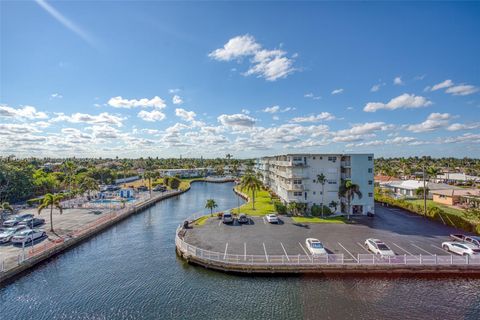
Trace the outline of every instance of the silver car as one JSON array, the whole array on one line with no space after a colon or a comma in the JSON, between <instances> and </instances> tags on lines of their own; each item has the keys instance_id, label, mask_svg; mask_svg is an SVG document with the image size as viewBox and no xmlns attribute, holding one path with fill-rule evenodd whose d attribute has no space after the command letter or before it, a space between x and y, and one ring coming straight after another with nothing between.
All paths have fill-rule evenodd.
<instances>
[{"instance_id":1,"label":"silver car","mask_svg":"<svg viewBox=\"0 0 480 320\"><path fill-rule=\"evenodd\" d=\"M42 230L36 229L28 229L20 231L11 238L12 243L19 243L24 244L32 242L38 239L46 236L46 232Z\"/></svg>"},{"instance_id":2,"label":"silver car","mask_svg":"<svg viewBox=\"0 0 480 320\"><path fill-rule=\"evenodd\" d=\"M0 229L0 243L7 243L11 241L11 239L17 232L27 228L24 226L15 226L17 227L4 228Z\"/></svg>"}]
</instances>

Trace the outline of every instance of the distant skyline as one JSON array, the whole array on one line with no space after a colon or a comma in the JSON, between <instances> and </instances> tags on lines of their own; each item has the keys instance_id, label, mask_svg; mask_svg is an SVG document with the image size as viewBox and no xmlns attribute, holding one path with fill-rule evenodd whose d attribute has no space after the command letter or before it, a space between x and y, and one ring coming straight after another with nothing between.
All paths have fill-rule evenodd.
<instances>
[{"instance_id":1,"label":"distant skyline","mask_svg":"<svg viewBox=\"0 0 480 320\"><path fill-rule=\"evenodd\" d=\"M0 155L68 157L224 157L227 152L239 159L285 153L375 153L376 157L385 156L480 157L480 2L361 3L298 2L235 2L169 2L51 1L0 1Z\"/></svg>"}]
</instances>

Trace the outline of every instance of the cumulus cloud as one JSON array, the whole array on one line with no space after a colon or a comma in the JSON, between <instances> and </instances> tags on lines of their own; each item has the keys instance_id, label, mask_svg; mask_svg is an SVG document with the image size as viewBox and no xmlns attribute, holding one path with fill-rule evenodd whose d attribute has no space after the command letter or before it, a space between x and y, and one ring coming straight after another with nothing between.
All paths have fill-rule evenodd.
<instances>
[{"instance_id":1,"label":"cumulus cloud","mask_svg":"<svg viewBox=\"0 0 480 320\"><path fill-rule=\"evenodd\" d=\"M455 137L449 137L443 140L442 142L445 143L462 143L466 142L471 143L480 143L480 134L467 133L463 134L463 135Z\"/></svg>"},{"instance_id":2,"label":"cumulus cloud","mask_svg":"<svg viewBox=\"0 0 480 320\"><path fill-rule=\"evenodd\" d=\"M288 107L281 109L280 106L276 105L274 106L264 108L266 109L261 110L266 113L270 113L272 114L280 112L287 112L291 110L294 110L294 108Z\"/></svg>"},{"instance_id":3,"label":"cumulus cloud","mask_svg":"<svg viewBox=\"0 0 480 320\"><path fill-rule=\"evenodd\" d=\"M81 113L75 113L69 116L62 113L56 113L56 117L51 119L50 122L59 122L64 121L72 123L80 123L97 124L114 125L118 127L121 127L125 118L107 113L108 112L104 112L97 115L93 115Z\"/></svg>"},{"instance_id":4,"label":"cumulus cloud","mask_svg":"<svg viewBox=\"0 0 480 320\"><path fill-rule=\"evenodd\" d=\"M328 112L323 112L321 113L316 115L312 115L304 117L296 117L292 119L291 118L291 122L299 123L304 122L312 122L327 121L335 119L335 116Z\"/></svg>"},{"instance_id":5,"label":"cumulus cloud","mask_svg":"<svg viewBox=\"0 0 480 320\"><path fill-rule=\"evenodd\" d=\"M125 99L120 96L116 96L118 97L113 97L109 99L108 104L109 105L116 108L124 108L128 109L138 107L150 107L155 108L160 110L166 107L166 104L164 100L157 96L150 99L146 98L138 99Z\"/></svg>"},{"instance_id":6,"label":"cumulus cloud","mask_svg":"<svg viewBox=\"0 0 480 320\"><path fill-rule=\"evenodd\" d=\"M249 57L250 67L244 74L245 76L256 75L265 79L268 81L274 81L278 79L285 78L296 70L293 66L293 57L291 58L287 57L287 52L279 49L267 50L269 49L263 49L261 45L257 42L253 36L247 34L232 38L221 48L215 50L208 54L210 58L220 61L230 61L235 60L239 61L245 58Z\"/></svg>"},{"instance_id":7,"label":"cumulus cloud","mask_svg":"<svg viewBox=\"0 0 480 320\"><path fill-rule=\"evenodd\" d=\"M304 94L305 99L306 98L309 98L314 100L318 100L321 99L321 96L317 96L312 93L308 93Z\"/></svg>"},{"instance_id":8,"label":"cumulus cloud","mask_svg":"<svg viewBox=\"0 0 480 320\"><path fill-rule=\"evenodd\" d=\"M389 110L393 110L402 108L406 109L411 108L417 108L424 107L428 106L432 104L432 102L426 98L422 96L417 96L410 94L405 93L401 95L392 99L388 103L374 102L370 102L366 104L363 110L366 112L375 112L382 109Z\"/></svg>"},{"instance_id":9,"label":"cumulus cloud","mask_svg":"<svg viewBox=\"0 0 480 320\"><path fill-rule=\"evenodd\" d=\"M374 137L376 132L388 130L393 128L393 125L388 125L383 122L368 122L366 123L353 125L350 129L346 129L340 130L334 133L334 142L351 142L365 140L363 139Z\"/></svg>"},{"instance_id":10,"label":"cumulus cloud","mask_svg":"<svg viewBox=\"0 0 480 320\"><path fill-rule=\"evenodd\" d=\"M398 76L394 78L393 83L396 85L403 85L404 83L400 76Z\"/></svg>"},{"instance_id":11,"label":"cumulus cloud","mask_svg":"<svg viewBox=\"0 0 480 320\"><path fill-rule=\"evenodd\" d=\"M430 91L436 91L441 89L446 88L453 86L453 81L449 79L446 80L440 83L433 85L430 89Z\"/></svg>"},{"instance_id":12,"label":"cumulus cloud","mask_svg":"<svg viewBox=\"0 0 480 320\"><path fill-rule=\"evenodd\" d=\"M172 98L172 103L176 105L182 104L183 103L183 99L178 95L174 95Z\"/></svg>"},{"instance_id":13,"label":"cumulus cloud","mask_svg":"<svg viewBox=\"0 0 480 320\"><path fill-rule=\"evenodd\" d=\"M142 110L136 115L140 118L145 121L151 122L162 121L166 117L164 113L158 110L146 111L147 110Z\"/></svg>"},{"instance_id":14,"label":"cumulus cloud","mask_svg":"<svg viewBox=\"0 0 480 320\"><path fill-rule=\"evenodd\" d=\"M338 88L340 89L336 89L331 92L332 95L340 94L344 92L344 89L342 88Z\"/></svg>"},{"instance_id":15,"label":"cumulus cloud","mask_svg":"<svg viewBox=\"0 0 480 320\"><path fill-rule=\"evenodd\" d=\"M256 119L252 117L245 114L230 114L232 115L221 114L217 119L221 124L227 127L252 127L256 124Z\"/></svg>"},{"instance_id":16,"label":"cumulus cloud","mask_svg":"<svg viewBox=\"0 0 480 320\"><path fill-rule=\"evenodd\" d=\"M476 123L463 124L459 123L455 123L448 126L447 129L449 131L469 130L477 129L480 128L480 122L476 122Z\"/></svg>"},{"instance_id":17,"label":"cumulus cloud","mask_svg":"<svg viewBox=\"0 0 480 320\"><path fill-rule=\"evenodd\" d=\"M457 95L464 96L472 94L477 92L480 90L479 88L472 85L460 84L461 85L457 85L449 87L445 92L453 95Z\"/></svg>"},{"instance_id":18,"label":"cumulus cloud","mask_svg":"<svg viewBox=\"0 0 480 320\"><path fill-rule=\"evenodd\" d=\"M0 105L0 117L5 117L19 119L47 119L48 117L46 113L37 111L35 107L31 106L25 106L21 108L16 108L18 109L5 105Z\"/></svg>"},{"instance_id":19,"label":"cumulus cloud","mask_svg":"<svg viewBox=\"0 0 480 320\"><path fill-rule=\"evenodd\" d=\"M179 108L175 109L175 115L186 121L194 121L196 116L196 113L192 111L188 111L182 108Z\"/></svg>"},{"instance_id":20,"label":"cumulus cloud","mask_svg":"<svg viewBox=\"0 0 480 320\"><path fill-rule=\"evenodd\" d=\"M385 83L379 83L374 85L373 85L370 90L372 92L377 92L379 91L381 87L385 85Z\"/></svg>"},{"instance_id":21,"label":"cumulus cloud","mask_svg":"<svg viewBox=\"0 0 480 320\"><path fill-rule=\"evenodd\" d=\"M424 122L417 124L409 125L407 128L408 131L416 132L416 133L432 131L438 129L443 128L448 126L449 120L453 117L448 113L431 113Z\"/></svg>"}]
</instances>

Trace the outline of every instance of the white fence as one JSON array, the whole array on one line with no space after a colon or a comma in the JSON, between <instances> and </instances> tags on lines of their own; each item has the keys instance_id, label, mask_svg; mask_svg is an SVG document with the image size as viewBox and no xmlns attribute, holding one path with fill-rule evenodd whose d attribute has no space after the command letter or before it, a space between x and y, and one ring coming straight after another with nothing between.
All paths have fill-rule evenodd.
<instances>
[{"instance_id":1,"label":"white fence","mask_svg":"<svg viewBox=\"0 0 480 320\"><path fill-rule=\"evenodd\" d=\"M351 257L349 256L345 257L344 254L331 254L314 256L310 255L264 255L230 254L215 252L199 248L189 244L182 240L179 235L182 229L180 225L176 232L176 245L179 250L188 256L196 257L204 260L226 264L239 265L260 265L267 266L290 265L384 265L389 265L394 266L407 265L411 266L420 265L424 266L439 265L465 265L480 266L480 257L459 256L451 255L409 255L381 256L373 254L360 254Z\"/></svg>"}]
</instances>

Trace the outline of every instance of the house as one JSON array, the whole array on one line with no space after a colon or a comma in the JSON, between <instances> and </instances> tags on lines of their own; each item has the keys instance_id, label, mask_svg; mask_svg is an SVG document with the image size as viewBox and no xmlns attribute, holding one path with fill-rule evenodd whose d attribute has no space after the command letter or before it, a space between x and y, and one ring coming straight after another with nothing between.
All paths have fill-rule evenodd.
<instances>
[{"instance_id":1,"label":"house","mask_svg":"<svg viewBox=\"0 0 480 320\"><path fill-rule=\"evenodd\" d=\"M285 203L293 202L306 204L309 208L313 205L322 203L327 206L334 202L339 206L336 208L346 213L347 199L339 196L339 188L343 180L349 180L358 185L362 194L361 198L356 196L351 202L350 214L366 214L374 211L374 200L373 193L374 185L373 162L373 154L287 154L267 157L257 160L256 171L262 174L263 183ZM323 186L316 181L319 174L325 175L326 182ZM335 210L336 205L330 207Z\"/></svg>"},{"instance_id":2,"label":"house","mask_svg":"<svg viewBox=\"0 0 480 320\"><path fill-rule=\"evenodd\" d=\"M443 190L438 190L432 191L433 197L433 201L441 204L450 205L463 205L476 207L480 207L480 189L445 189Z\"/></svg>"},{"instance_id":3,"label":"house","mask_svg":"<svg viewBox=\"0 0 480 320\"><path fill-rule=\"evenodd\" d=\"M400 181L400 179L392 176L382 175L377 175L375 176L374 177L374 182L376 186L379 186L384 183L396 181Z\"/></svg>"},{"instance_id":4,"label":"house","mask_svg":"<svg viewBox=\"0 0 480 320\"><path fill-rule=\"evenodd\" d=\"M437 182L441 182L451 184L463 184L475 182L480 182L480 177L476 176L468 175L464 173L447 173L449 172L438 175L437 176L435 180Z\"/></svg>"},{"instance_id":5,"label":"house","mask_svg":"<svg viewBox=\"0 0 480 320\"><path fill-rule=\"evenodd\" d=\"M386 182L380 183L380 188L389 190L397 197L417 198L417 189L423 188L424 184L423 180L395 180L397 181ZM429 192L427 196L430 198L432 197L432 191L453 189L451 185L440 183L436 183L428 181L424 183ZM453 187L459 189L461 188Z\"/></svg>"}]
</instances>

